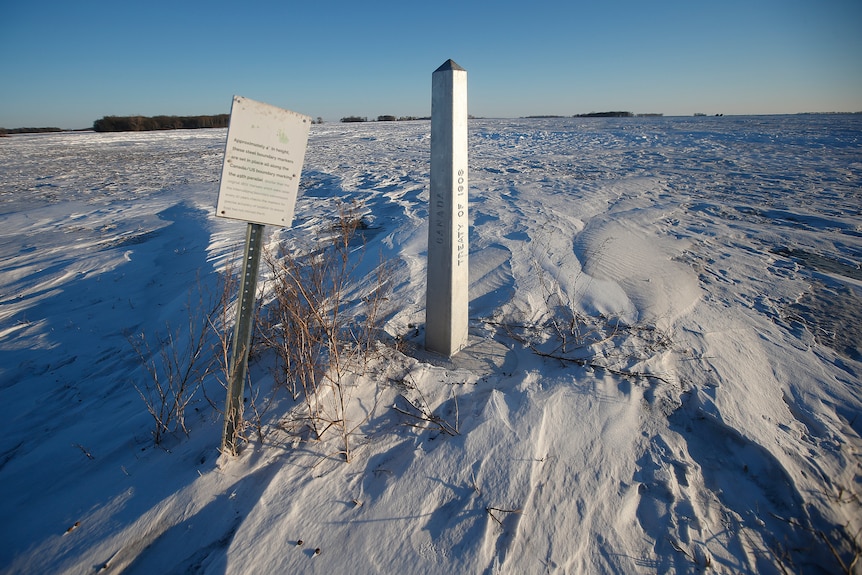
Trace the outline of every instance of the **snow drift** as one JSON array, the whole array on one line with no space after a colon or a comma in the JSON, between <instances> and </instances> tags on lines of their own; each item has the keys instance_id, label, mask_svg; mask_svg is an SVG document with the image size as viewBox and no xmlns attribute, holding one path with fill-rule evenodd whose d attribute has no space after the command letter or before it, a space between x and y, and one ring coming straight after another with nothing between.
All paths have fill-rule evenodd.
<instances>
[{"instance_id":1,"label":"snow drift","mask_svg":"<svg viewBox=\"0 0 862 575\"><path fill-rule=\"evenodd\" d=\"M301 407L284 393L264 421L265 441L251 440L239 458L218 457L219 413L199 394L186 415L189 436L177 431L153 446L152 421L136 388L147 375L128 338L182 327L199 290L216 289L220 273L240 249L244 227L213 217L225 130L17 136L0 141L0 402L5 429L0 440L3 534L0 564L4 572L251 573L691 573L860 572L862 464L862 336L862 118L855 116L477 120L470 125L470 347L449 361L422 351L430 125L422 122L314 126L292 229L267 229L269 244L293 245L331 230L341 202L359 202L364 229L349 301L357 306L374 283L375 261L387 263L389 292L375 357L351 382L352 461L342 461L335 436L314 441L293 416ZM272 384L274 358L263 350L250 367L257 390ZM212 375L203 389L220 403L224 392Z\"/></svg>"}]
</instances>

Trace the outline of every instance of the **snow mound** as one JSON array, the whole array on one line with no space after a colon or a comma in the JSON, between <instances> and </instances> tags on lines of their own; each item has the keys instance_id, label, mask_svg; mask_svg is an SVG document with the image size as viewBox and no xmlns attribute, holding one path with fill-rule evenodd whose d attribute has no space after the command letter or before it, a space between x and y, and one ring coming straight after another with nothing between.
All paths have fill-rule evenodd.
<instances>
[{"instance_id":1,"label":"snow mound","mask_svg":"<svg viewBox=\"0 0 862 575\"><path fill-rule=\"evenodd\" d=\"M303 422L303 401L280 391L240 457L219 455L221 386L213 373L186 410L187 435L176 429L153 445L153 423L139 392L149 376L130 341L183 341L194 315L241 249L244 226L213 217L225 130L132 134L51 134L0 139L0 416L5 423L0 445L0 482L5 488L0 569L3 573L694 573L859 573L862 544L862 364L860 360L862 120L855 116L497 120L470 121L470 346L451 359L423 351L429 122L317 125L312 130L294 226L267 230L267 245L301 246L331 233L344 201L360 210L362 239L351 244L352 279L344 294L344 313L360 316L383 262L389 273L379 335L367 362L344 377L349 400L340 422L351 431L352 460L346 464L337 432L316 439ZM261 347L252 363L249 405L271 391L276 375L276 355ZM272 278L266 277L259 297L265 310L273 306Z\"/></svg>"}]
</instances>

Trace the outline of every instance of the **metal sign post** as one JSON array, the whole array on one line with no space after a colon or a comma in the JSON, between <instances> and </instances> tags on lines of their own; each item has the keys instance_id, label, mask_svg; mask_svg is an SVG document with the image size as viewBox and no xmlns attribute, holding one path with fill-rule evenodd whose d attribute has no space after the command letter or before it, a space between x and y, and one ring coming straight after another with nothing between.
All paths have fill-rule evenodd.
<instances>
[{"instance_id":1,"label":"metal sign post","mask_svg":"<svg viewBox=\"0 0 862 575\"><path fill-rule=\"evenodd\" d=\"M244 384L247 374L248 354L252 339L257 283L264 226L260 224L247 223L245 253L241 273L238 309L234 333L227 394L222 445L222 449L236 455L238 449L237 440L243 416L243 396Z\"/></svg>"},{"instance_id":2,"label":"metal sign post","mask_svg":"<svg viewBox=\"0 0 862 575\"><path fill-rule=\"evenodd\" d=\"M238 451L238 439L242 426L244 384L247 376L248 356L253 334L257 280L263 243L264 224L289 226L292 221L302 165L312 118L235 95L233 103L219 190L216 216L247 221L246 243L241 272L239 301L230 362L222 444L222 451L235 455Z\"/></svg>"}]
</instances>

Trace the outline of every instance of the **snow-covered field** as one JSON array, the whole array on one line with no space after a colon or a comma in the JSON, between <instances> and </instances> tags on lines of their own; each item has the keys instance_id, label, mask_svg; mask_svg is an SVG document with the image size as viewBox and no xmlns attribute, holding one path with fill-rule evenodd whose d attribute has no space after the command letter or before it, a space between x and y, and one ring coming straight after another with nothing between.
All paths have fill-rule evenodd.
<instances>
[{"instance_id":1,"label":"snow-covered field","mask_svg":"<svg viewBox=\"0 0 862 575\"><path fill-rule=\"evenodd\" d=\"M861 573L862 526L862 115L698 118L477 120L470 123L470 347L450 361L422 351L430 133L429 122L318 125L312 129L293 229L267 229L269 243L295 244L332 229L340 200L361 202L366 243L353 256L387 260L391 293L384 305L383 343L351 388L352 461L337 455L341 438L334 432L315 442L289 421L304 407L285 395L269 414L264 443L254 435L239 457L219 456L221 417L199 392L187 413L188 436L179 430L154 447L152 419L138 391L149 377L128 339L185 327L199 290L216 289L220 273L242 247L246 225L213 217L226 130L112 134L66 133L0 139L0 539L0 571L11 573L515 573ZM258 390L272 382L273 353L263 350L255 354L250 373ZM373 266L364 264L354 286L356 295L373 288ZM437 424L404 415L408 399L425 408ZM205 382L208 396L224 401L216 373Z\"/></svg>"}]
</instances>

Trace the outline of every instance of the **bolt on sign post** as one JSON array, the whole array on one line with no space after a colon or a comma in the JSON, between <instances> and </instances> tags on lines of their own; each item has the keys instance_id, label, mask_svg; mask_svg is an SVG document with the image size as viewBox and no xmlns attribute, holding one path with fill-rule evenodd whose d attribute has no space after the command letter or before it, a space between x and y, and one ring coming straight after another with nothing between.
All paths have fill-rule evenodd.
<instances>
[{"instance_id":1,"label":"bolt on sign post","mask_svg":"<svg viewBox=\"0 0 862 575\"><path fill-rule=\"evenodd\" d=\"M466 345L468 337L468 170L467 136L468 132L467 93L467 71L450 59L438 68L432 75L431 163L426 304L426 349L447 356L453 356Z\"/></svg>"},{"instance_id":2,"label":"bolt on sign post","mask_svg":"<svg viewBox=\"0 0 862 575\"><path fill-rule=\"evenodd\" d=\"M230 360L222 448L223 452L238 453L237 437L242 419L243 393L252 334L257 281L264 225L289 227L292 221L311 121L310 117L235 95L233 100L216 210L218 217L247 221L246 244L241 269L239 302Z\"/></svg>"}]
</instances>

